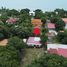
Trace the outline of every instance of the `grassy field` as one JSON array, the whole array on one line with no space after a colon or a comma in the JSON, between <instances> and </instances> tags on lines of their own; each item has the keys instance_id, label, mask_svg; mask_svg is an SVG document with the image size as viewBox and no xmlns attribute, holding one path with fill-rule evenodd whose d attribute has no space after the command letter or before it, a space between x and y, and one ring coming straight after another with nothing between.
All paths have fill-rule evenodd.
<instances>
[{"instance_id":1,"label":"grassy field","mask_svg":"<svg viewBox=\"0 0 67 67\"><path fill-rule=\"evenodd\" d=\"M21 67L24 67L29 64L34 60L39 58L40 57L44 54L44 49L42 48L28 48L26 49L25 50L25 54L21 64Z\"/></svg>"}]
</instances>

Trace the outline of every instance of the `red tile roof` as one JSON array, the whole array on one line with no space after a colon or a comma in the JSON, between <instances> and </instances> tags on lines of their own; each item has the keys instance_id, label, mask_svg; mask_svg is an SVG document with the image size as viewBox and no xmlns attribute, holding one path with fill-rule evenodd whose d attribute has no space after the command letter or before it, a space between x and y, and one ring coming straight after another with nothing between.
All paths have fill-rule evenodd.
<instances>
[{"instance_id":1,"label":"red tile roof","mask_svg":"<svg viewBox=\"0 0 67 67\"><path fill-rule=\"evenodd\" d=\"M62 20L63 20L66 25L67 23L67 18L62 18Z\"/></svg>"},{"instance_id":2,"label":"red tile roof","mask_svg":"<svg viewBox=\"0 0 67 67\"><path fill-rule=\"evenodd\" d=\"M55 24L51 23L47 23L47 27L53 29L55 28Z\"/></svg>"}]
</instances>

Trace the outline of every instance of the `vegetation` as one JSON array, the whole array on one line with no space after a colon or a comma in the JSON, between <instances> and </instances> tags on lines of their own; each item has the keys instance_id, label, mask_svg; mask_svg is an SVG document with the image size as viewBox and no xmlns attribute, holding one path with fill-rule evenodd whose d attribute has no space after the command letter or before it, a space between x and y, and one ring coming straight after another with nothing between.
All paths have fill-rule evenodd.
<instances>
[{"instance_id":1,"label":"vegetation","mask_svg":"<svg viewBox=\"0 0 67 67\"><path fill-rule=\"evenodd\" d=\"M13 37L9 39L8 43L9 45L14 47L14 49L15 47L17 51L18 49L21 53L21 49L24 49L26 45L23 41L24 40L19 39L21 38L15 37Z\"/></svg>"},{"instance_id":2,"label":"vegetation","mask_svg":"<svg viewBox=\"0 0 67 67\"><path fill-rule=\"evenodd\" d=\"M34 62L34 60L39 58L44 55L44 51L43 48L26 48L24 54L24 56L21 63L21 67L26 67L29 63L30 65L33 60Z\"/></svg>"},{"instance_id":3,"label":"vegetation","mask_svg":"<svg viewBox=\"0 0 67 67\"><path fill-rule=\"evenodd\" d=\"M50 20L51 22L55 24L56 28L56 31L64 30L65 23L64 25L64 22L60 19L63 18L67 18L67 11L63 9L57 9L51 12L43 12L42 10L38 9L37 9L34 11L35 15L35 16L32 15L31 17L30 13L29 15L30 9L26 8L27 9L21 9L20 11L13 9L9 10L11 9L7 9L2 7L0 10L0 40L5 39L5 38L9 39L8 42L7 46L3 47L0 47L0 66L3 67L19 67L21 59L21 57L22 55L22 59L23 57L22 52L25 52L23 51L26 46L26 44L21 40L25 38L26 38L26 39L31 36L33 36L32 33L33 27L31 23L31 19L32 17L37 19L41 19L43 24L42 23L41 31L41 35L39 35L41 38L41 42L43 46L47 41L48 37L47 38L46 34L48 31L49 30L45 28L45 26L46 20ZM65 59L62 57L60 57L56 55L45 54L43 57L35 61L29 66L27 67L67 67L67 59ZM60 43L67 44L67 32L65 31L63 32L59 32L57 36L57 39ZM16 22L12 24L8 23L6 23L7 19L11 18L9 17L18 18L18 22L17 20ZM40 53L42 52L38 50L39 52L37 54L40 52ZM37 58L36 56L35 60ZM63 60L63 64L62 62Z\"/></svg>"},{"instance_id":4,"label":"vegetation","mask_svg":"<svg viewBox=\"0 0 67 67\"><path fill-rule=\"evenodd\" d=\"M0 34L0 40L3 40L4 38L4 36L1 32Z\"/></svg>"},{"instance_id":5,"label":"vegetation","mask_svg":"<svg viewBox=\"0 0 67 67\"><path fill-rule=\"evenodd\" d=\"M3 67L19 67L20 63L20 57L17 50L14 49L16 48L9 46L10 47L6 46L4 47L0 47L0 66Z\"/></svg>"},{"instance_id":6,"label":"vegetation","mask_svg":"<svg viewBox=\"0 0 67 67\"><path fill-rule=\"evenodd\" d=\"M66 67L67 65L67 59L62 57L62 56L55 55L49 54L44 54L43 56L38 59L34 61L29 65L26 67Z\"/></svg>"},{"instance_id":7,"label":"vegetation","mask_svg":"<svg viewBox=\"0 0 67 67\"><path fill-rule=\"evenodd\" d=\"M21 60L23 55L22 56L22 52L24 52L24 49L26 45L20 38L16 37L11 37L13 38L10 38L7 45L2 47L0 45L0 66L3 67L19 67L20 65Z\"/></svg>"},{"instance_id":8,"label":"vegetation","mask_svg":"<svg viewBox=\"0 0 67 67\"><path fill-rule=\"evenodd\" d=\"M63 31L65 32L59 32L57 36L57 40L61 43L63 44L67 44L67 31Z\"/></svg>"},{"instance_id":9,"label":"vegetation","mask_svg":"<svg viewBox=\"0 0 67 67\"><path fill-rule=\"evenodd\" d=\"M56 31L59 31L64 30L65 24L62 20L59 20L55 23Z\"/></svg>"}]
</instances>

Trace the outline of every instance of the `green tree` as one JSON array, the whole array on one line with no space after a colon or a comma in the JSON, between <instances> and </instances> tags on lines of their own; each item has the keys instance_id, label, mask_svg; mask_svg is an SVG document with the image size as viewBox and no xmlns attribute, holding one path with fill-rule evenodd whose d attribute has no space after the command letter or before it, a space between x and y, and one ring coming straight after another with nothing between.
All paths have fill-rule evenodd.
<instances>
[{"instance_id":1,"label":"green tree","mask_svg":"<svg viewBox=\"0 0 67 67\"><path fill-rule=\"evenodd\" d=\"M57 40L61 43L63 44L67 44L67 31L63 31L65 32L59 32L57 36Z\"/></svg>"},{"instance_id":2,"label":"green tree","mask_svg":"<svg viewBox=\"0 0 67 67\"><path fill-rule=\"evenodd\" d=\"M57 9L53 11L56 13L57 11L57 13L61 18L66 16L64 15L66 14L64 9Z\"/></svg>"},{"instance_id":3,"label":"green tree","mask_svg":"<svg viewBox=\"0 0 67 67\"><path fill-rule=\"evenodd\" d=\"M55 23L56 31L64 30L65 24L62 20L59 20Z\"/></svg>"},{"instance_id":4,"label":"green tree","mask_svg":"<svg viewBox=\"0 0 67 67\"><path fill-rule=\"evenodd\" d=\"M13 16L19 16L19 11L18 11L14 9L10 10L9 10L7 14L7 15L11 17L11 16L15 17Z\"/></svg>"},{"instance_id":5,"label":"green tree","mask_svg":"<svg viewBox=\"0 0 67 67\"><path fill-rule=\"evenodd\" d=\"M9 47L5 46L4 47L0 47L0 66L3 67L19 67L20 65L20 57L17 50L13 47Z\"/></svg>"},{"instance_id":6,"label":"green tree","mask_svg":"<svg viewBox=\"0 0 67 67\"><path fill-rule=\"evenodd\" d=\"M24 49L26 45L20 38L16 37L13 37L9 39L8 44L16 48L17 51L18 49L21 53L22 49Z\"/></svg>"},{"instance_id":7,"label":"green tree","mask_svg":"<svg viewBox=\"0 0 67 67\"><path fill-rule=\"evenodd\" d=\"M34 18L38 19L42 19L41 18L43 14L42 10L38 9L37 9L33 12L35 12L35 14Z\"/></svg>"},{"instance_id":8,"label":"green tree","mask_svg":"<svg viewBox=\"0 0 67 67\"><path fill-rule=\"evenodd\" d=\"M41 39L42 46L46 47L47 39L48 41L48 36L46 34L48 30L43 28L42 28L40 37Z\"/></svg>"},{"instance_id":9,"label":"green tree","mask_svg":"<svg viewBox=\"0 0 67 67\"><path fill-rule=\"evenodd\" d=\"M20 10L20 14L29 14L30 10L31 9L25 8L27 9L22 9Z\"/></svg>"},{"instance_id":10,"label":"green tree","mask_svg":"<svg viewBox=\"0 0 67 67\"><path fill-rule=\"evenodd\" d=\"M4 38L4 36L1 32L0 34L0 40L3 40Z\"/></svg>"},{"instance_id":11,"label":"green tree","mask_svg":"<svg viewBox=\"0 0 67 67\"><path fill-rule=\"evenodd\" d=\"M6 23L6 21L8 18L8 16L6 15L2 15L1 14L0 19L3 23Z\"/></svg>"}]
</instances>

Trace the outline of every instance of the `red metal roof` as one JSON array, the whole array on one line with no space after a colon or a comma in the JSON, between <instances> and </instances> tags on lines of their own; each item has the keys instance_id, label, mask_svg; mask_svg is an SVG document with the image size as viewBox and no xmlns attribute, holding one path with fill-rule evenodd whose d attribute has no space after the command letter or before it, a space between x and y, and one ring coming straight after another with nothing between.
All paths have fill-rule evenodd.
<instances>
[{"instance_id":1,"label":"red metal roof","mask_svg":"<svg viewBox=\"0 0 67 67\"><path fill-rule=\"evenodd\" d=\"M36 28L33 29L33 34L38 35L40 34L40 29L36 27Z\"/></svg>"}]
</instances>

